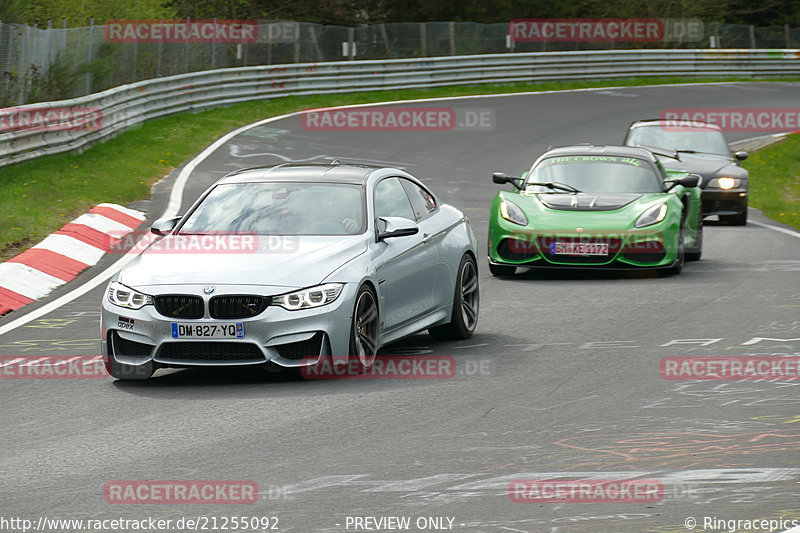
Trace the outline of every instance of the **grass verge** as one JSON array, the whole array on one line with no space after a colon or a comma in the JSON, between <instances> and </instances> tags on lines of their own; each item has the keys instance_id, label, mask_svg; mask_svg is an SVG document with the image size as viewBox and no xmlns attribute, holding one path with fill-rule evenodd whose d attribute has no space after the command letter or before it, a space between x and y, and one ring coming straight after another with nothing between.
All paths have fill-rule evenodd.
<instances>
[{"instance_id":1,"label":"grass verge","mask_svg":"<svg viewBox=\"0 0 800 533\"><path fill-rule=\"evenodd\" d=\"M767 217L800 230L800 134L792 134L783 141L753 153L742 165L749 171L749 205L762 211Z\"/></svg>"},{"instance_id":2,"label":"grass verge","mask_svg":"<svg viewBox=\"0 0 800 533\"><path fill-rule=\"evenodd\" d=\"M181 163L223 134L237 127L268 117L310 108L381 101L534 91L563 90L585 88L680 83L754 81L750 78L708 78L687 80L683 78L631 78L584 82L560 82L501 84L367 92L363 93L283 97L265 101L253 101L196 113L184 113L149 121L106 142L95 145L81 154L70 153L47 156L0 169L0 261L7 259L35 244L52 232L98 203L109 202L124 204L147 197L151 186Z\"/></svg>"}]
</instances>

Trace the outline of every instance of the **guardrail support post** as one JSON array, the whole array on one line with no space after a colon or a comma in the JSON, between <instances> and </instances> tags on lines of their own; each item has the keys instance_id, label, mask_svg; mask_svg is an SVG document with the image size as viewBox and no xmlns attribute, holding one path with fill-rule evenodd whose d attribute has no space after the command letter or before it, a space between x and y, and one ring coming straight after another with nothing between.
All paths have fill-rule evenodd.
<instances>
[{"instance_id":1,"label":"guardrail support post","mask_svg":"<svg viewBox=\"0 0 800 533\"><path fill-rule=\"evenodd\" d=\"M87 63L90 63L92 60L93 38L94 17L92 16L90 19L89 34L89 45L87 51ZM91 94L91 73L87 72L86 74L85 91L85 95Z\"/></svg>"},{"instance_id":2,"label":"guardrail support post","mask_svg":"<svg viewBox=\"0 0 800 533\"><path fill-rule=\"evenodd\" d=\"M450 52L452 56L456 55L455 46L455 31L454 22L449 22L448 28L449 32Z\"/></svg>"}]
</instances>

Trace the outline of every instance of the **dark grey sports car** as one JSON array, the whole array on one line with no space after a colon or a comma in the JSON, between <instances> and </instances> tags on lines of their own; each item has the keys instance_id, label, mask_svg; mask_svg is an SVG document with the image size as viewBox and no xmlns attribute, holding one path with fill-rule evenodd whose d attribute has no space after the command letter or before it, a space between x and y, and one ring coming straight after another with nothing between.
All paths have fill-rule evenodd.
<instances>
[{"instance_id":1,"label":"dark grey sports car","mask_svg":"<svg viewBox=\"0 0 800 533\"><path fill-rule=\"evenodd\" d=\"M702 207L704 215L718 215L720 221L735 225L745 225L747 220L748 172L738 164L748 157L746 152L737 152L732 154L720 128L713 124L694 122L687 124L660 119L634 121L630 126L624 142L625 145L652 148L673 152L676 157L661 159L665 166L702 176Z\"/></svg>"}]
</instances>

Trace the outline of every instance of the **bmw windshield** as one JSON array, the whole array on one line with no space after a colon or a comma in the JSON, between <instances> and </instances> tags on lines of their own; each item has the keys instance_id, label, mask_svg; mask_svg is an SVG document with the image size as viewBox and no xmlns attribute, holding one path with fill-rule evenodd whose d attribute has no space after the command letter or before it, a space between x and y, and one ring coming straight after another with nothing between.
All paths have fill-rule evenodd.
<instances>
[{"instance_id":1,"label":"bmw windshield","mask_svg":"<svg viewBox=\"0 0 800 533\"><path fill-rule=\"evenodd\" d=\"M630 146L638 146L653 147L671 151L700 152L726 156L730 155L730 150L721 132L716 130L697 127L682 128L654 125L656 126L642 126L634 128L629 134L626 144Z\"/></svg>"},{"instance_id":2,"label":"bmw windshield","mask_svg":"<svg viewBox=\"0 0 800 533\"><path fill-rule=\"evenodd\" d=\"M179 234L215 233L220 232L284 235L336 235L359 234L365 231L364 201L361 187L357 185L334 183L268 182L228 183L218 185L205 197L180 228Z\"/></svg>"},{"instance_id":3,"label":"bmw windshield","mask_svg":"<svg viewBox=\"0 0 800 533\"><path fill-rule=\"evenodd\" d=\"M529 193L565 193L563 189L555 189L535 183L548 183L564 185L588 193L658 193L663 192L662 180L656 173L651 163L641 159L630 157L595 155L569 155L548 158L543 160L532 170L527 179L525 191Z\"/></svg>"}]
</instances>

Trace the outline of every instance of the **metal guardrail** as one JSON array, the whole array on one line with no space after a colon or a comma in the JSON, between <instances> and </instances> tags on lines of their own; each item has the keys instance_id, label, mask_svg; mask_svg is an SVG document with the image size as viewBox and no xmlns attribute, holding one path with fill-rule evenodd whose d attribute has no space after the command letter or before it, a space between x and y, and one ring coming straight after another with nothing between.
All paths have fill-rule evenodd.
<instances>
[{"instance_id":1,"label":"metal guardrail","mask_svg":"<svg viewBox=\"0 0 800 533\"><path fill-rule=\"evenodd\" d=\"M492 83L601 79L646 76L713 77L738 76L800 76L800 50L640 50L549 52L435 57L431 58L294 64L212 70L149 80L118 87L80 98L8 108L0 110L0 167L45 155L83 149L149 119L186 111L193 111L245 101L285 96ZM58 124L50 124L48 129L32 128L2 132L3 114L92 107L102 114L102 126L93 132L70 129L58 130Z\"/></svg>"}]
</instances>

